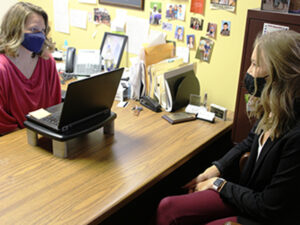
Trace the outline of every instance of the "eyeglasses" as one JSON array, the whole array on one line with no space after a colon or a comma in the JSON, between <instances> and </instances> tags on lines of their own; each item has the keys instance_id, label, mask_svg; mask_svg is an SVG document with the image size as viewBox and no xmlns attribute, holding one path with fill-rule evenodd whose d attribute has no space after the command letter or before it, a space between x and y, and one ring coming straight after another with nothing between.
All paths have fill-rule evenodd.
<instances>
[{"instance_id":1,"label":"eyeglasses","mask_svg":"<svg viewBox=\"0 0 300 225\"><path fill-rule=\"evenodd\" d=\"M37 33L42 32L45 36L46 32L46 29L43 29L41 30L35 27L31 27L33 28L27 28L26 30L31 32L32 33Z\"/></svg>"}]
</instances>

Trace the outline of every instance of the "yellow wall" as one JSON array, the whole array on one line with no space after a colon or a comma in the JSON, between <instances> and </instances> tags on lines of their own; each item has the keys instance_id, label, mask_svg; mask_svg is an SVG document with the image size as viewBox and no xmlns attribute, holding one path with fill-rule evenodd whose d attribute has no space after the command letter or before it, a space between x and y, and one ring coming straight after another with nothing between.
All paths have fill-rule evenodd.
<instances>
[{"instance_id":1,"label":"yellow wall","mask_svg":"<svg viewBox=\"0 0 300 225\"><path fill-rule=\"evenodd\" d=\"M210 9L209 0L206 0L204 16L199 14L189 13L191 1L177 0L168 1L162 0L162 21L167 22L165 15L166 3L176 4L177 3L186 4L186 18L185 22L176 20L171 22L173 25L173 32L167 32L167 40L173 40L176 25L181 25L185 26L185 34L195 34L196 38L196 44L198 44L200 37L205 35L208 22L217 23L218 25L216 38L210 63L202 62L195 58L195 51L190 52L190 60L198 63L197 68L197 76L200 80L201 94L208 93L208 103L214 103L225 107L234 111L237 90L237 86L240 68L241 59L244 35L247 11L248 9L260 7L261 0L237 0L236 12L234 13L222 10L214 10ZM87 30L79 29L81 28L70 27L70 34L66 34L54 31L53 20L53 0L27 0L27 1L40 6L46 10L52 24L52 37L57 44L58 49L62 46L65 39L68 40L69 46L73 46L79 49L96 49L100 47L102 36L105 31L110 31L109 27L105 25L96 25L92 23L88 23ZM78 3L78 0L69 0L69 8L90 11L97 7L106 8L114 19L116 7L99 4L86 4ZM144 11L127 9L128 15L144 18L149 18L150 4L151 0L145 0L145 7ZM190 17L196 17L204 20L203 31L197 31L189 28ZM231 21L231 33L229 37L219 35L222 20L227 20ZM186 39L183 41L177 41L177 46L186 46ZM150 29L162 30L160 26L151 25ZM94 40L92 36L96 29L98 31ZM125 60L122 60L121 66L125 64Z\"/></svg>"}]
</instances>

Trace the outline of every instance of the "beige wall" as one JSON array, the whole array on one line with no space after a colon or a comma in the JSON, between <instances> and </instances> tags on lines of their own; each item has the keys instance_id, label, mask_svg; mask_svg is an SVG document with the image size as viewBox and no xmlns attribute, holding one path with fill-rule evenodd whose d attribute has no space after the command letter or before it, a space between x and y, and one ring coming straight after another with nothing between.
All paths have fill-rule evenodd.
<instances>
[{"instance_id":1,"label":"beige wall","mask_svg":"<svg viewBox=\"0 0 300 225\"><path fill-rule=\"evenodd\" d=\"M201 36L205 36L207 26L208 22L218 23L217 34L210 64L202 61L195 59L195 51L190 51L190 58L192 62L197 62L197 77L199 78L201 87L201 96L208 92L208 103L214 103L225 107L230 110L234 110L236 97L243 43L247 10L253 8L259 8L262 0L237 0L237 7L235 13L222 10L214 10L210 9L210 0L205 0L205 11L203 16L199 14L189 13L190 9L190 1L178 0L161 0L163 9L163 21L166 21L165 16L166 3L177 3L186 4L187 8L186 20L184 22L180 21L172 21L173 25L173 32L167 32L167 40L174 40L174 28L177 25L185 26L185 34L196 34L196 44L198 44ZM54 40L59 48L63 45L64 40L67 39L70 46L74 46L78 48L99 48L101 42L101 38L104 32L110 30L108 26L104 25L96 25L92 23L88 23L87 30L70 27L70 34L56 32L52 28L52 36ZM85 10L92 12L94 7L99 7L106 8L114 19L116 7L97 4L83 4L78 2L78 0L69 0L69 8ZM28 1L41 6L48 12L50 18L50 22L53 22L53 0L28 0ZM145 0L145 11L126 9L129 15L145 18L149 18L150 8L150 0ZM189 28L189 22L191 16L204 19L204 27L202 31L196 31ZM220 35L221 23L222 20L231 20L231 35L227 37ZM185 41L177 41L177 46L186 46ZM160 26L155 26L151 25L151 29L162 30ZM92 34L97 31L96 39L92 39Z\"/></svg>"},{"instance_id":2,"label":"beige wall","mask_svg":"<svg viewBox=\"0 0 300 225\"><path fill-rule=\"evenodd\" d=\"M5 13L9 8L10 7L17 2L19 1L17 0L1 0L0 15L0 25L2 21L2 18Z\"/></svg>"}]
</instances>

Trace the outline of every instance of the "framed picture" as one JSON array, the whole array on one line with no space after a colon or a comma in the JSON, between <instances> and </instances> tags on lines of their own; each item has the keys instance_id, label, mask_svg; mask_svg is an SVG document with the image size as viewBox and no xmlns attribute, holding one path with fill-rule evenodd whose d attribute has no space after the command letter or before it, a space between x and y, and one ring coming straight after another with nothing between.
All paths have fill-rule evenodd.
<instances>
[{"instance_id":1,"label":"framed picture","mask_svg":"<svg viewBox=\"0 0 300 225\"><path fill-rule=\"evenodd\" d=\"M109 69L114 69L119 68L119 66L121 61L125 46L127 42L128 37L125 35L118 34L106 32L105 31L100 49L100 54L103 58L106 64L105 59L108 58L108 54L112 55L113 61L114 62L110 62ZM107 67L107 64L103 66Z\"/></svg>"},{"instance_id":2,"label":"framed picture","mask_svg":"<svg viewBox=\"0 0 300 225\"><path fill-rule=\"evenodd\" d=\"M300 13L300 1L296 0L290 0L289 12L294 13Z\"/></svg>"},{"instance_id":3,"label":"framed picture","mask_svg":"<svg viewBox=\"0 0 300 225\"><path fill-rule=\"evenodd\" d=\"M261 5L261 10L271 11L284 12L288 12L290 3L290 0L262 0Z\"/></svg>"},{"instance_id":4,"label":"framed picture","mask_svg":"<svg viewBox=\"0 0 300 225\"><path fill-rule=\"evenodd\" d=\"M144 10L144 1L146 0L129 0L123 1L125 0L99 0L99 4L105 4L117 6L122 7L131 8L135 9Z\"/></svg>"}]
</instances>

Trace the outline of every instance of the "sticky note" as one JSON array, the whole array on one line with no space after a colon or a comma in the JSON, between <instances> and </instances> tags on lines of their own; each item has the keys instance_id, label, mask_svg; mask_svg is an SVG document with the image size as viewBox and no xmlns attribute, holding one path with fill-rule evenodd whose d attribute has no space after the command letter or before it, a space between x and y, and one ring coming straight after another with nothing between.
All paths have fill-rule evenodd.
<instances>
[{"instance_id":1,"label":"sticky note","mask_svg":"<svg viewBox=\"0 0 300 225\"><path fill-rule=\"evenodd\" d=\"M46 110L42 108L37 110L36 110L29 113L29 115L37 119L41 119L50 115L52 114Z\"/></svg>"}]
</instances>

